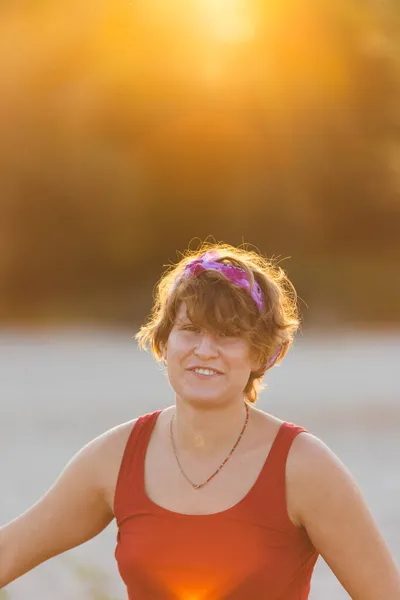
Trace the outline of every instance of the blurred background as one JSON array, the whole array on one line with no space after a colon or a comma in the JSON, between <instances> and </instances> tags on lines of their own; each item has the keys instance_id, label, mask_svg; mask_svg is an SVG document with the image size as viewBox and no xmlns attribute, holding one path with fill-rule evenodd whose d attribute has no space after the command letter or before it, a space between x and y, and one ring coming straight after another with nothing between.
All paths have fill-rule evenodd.
<instances>
[{"instance_id":1,"label":"blurred background","mask_svg":"<svg viewBox=\"0 0 400 600\"><path fill-rule=\"evenodd\" d=\"M234 244L248 243L267 255L277 257L298 290L303 321L301 334L282 366L270 373L259 403L261 409L305 427L324 440L353 472L395 557L400 562L400 384L398 376L400 349L400 9L397 0L246 0L58 0L2 0L0 8L0 358L0 524L12 519L41 496L75 452L97 434L119 423L172 403L174 398L163 373L147 354L139 353L132 337L150 311L154 286L165 266L179 259L179 253L207 238ZM0 598L123 600L126 596L114 563L114 524L96 539L39 567L1 592ZM320 558L310 599L338 600L349 598Z\"/></svg>"}]
</instances>

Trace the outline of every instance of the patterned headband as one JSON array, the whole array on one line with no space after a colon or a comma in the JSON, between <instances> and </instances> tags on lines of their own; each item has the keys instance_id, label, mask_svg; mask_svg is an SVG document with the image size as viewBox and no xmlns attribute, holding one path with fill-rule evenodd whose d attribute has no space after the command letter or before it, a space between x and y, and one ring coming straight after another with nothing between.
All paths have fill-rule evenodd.
<instances>
[{"instance_id":1,"label":"patterned headband","mask_svg":"<svg viewBox=\"0 0 400 600\"><path fill-rule=\"evenodd\" d=\"M242 268L227 264L226 264L213 260L219 255L214 252L206 252L205 254L189 263L185 268L184 274L196 276L204 271L213 270L221 273L236 285L246 290L251 296L255 302L260 312L261 312L264 306L263 298L261 289L258 283L255 281L252 289L246 272Z\"/></svg>"}]
</instances>

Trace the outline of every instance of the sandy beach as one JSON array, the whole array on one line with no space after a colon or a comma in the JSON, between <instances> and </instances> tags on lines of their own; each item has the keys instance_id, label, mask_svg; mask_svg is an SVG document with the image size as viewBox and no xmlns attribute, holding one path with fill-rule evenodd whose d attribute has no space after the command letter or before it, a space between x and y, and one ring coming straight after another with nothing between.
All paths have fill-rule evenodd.
<instances>
[{"instance_id":1,"label":"sandy beach","mask_svg":"<svg viewBox=\"0 0 400 600\"><path fill-rule=\"evenodd\" d=\"M156 365L150 356L137 350L131 332L115 332L70 330L62 332L0 332L0 524L15 517L39 498L53 482L63 467L78 450L97 435L118 424L172 403L173 396L161 367ZM260 408L278 417L301 425L323 440L349 468L360 484L370 508L396 559L400 563L400 379L397 374L400 363L400 334L375 334L343 332L333 335L315 333L303 334L282 365L271 372L258 404ZM126 593L118 574L114 556L116 528L114 522L99 536L90 542L42 565L9 586L3 593L13 600L54 600L126 600ZM320 557L315 572L310 600L343 600L349 597Z\"/></svg>"}]
</instances>

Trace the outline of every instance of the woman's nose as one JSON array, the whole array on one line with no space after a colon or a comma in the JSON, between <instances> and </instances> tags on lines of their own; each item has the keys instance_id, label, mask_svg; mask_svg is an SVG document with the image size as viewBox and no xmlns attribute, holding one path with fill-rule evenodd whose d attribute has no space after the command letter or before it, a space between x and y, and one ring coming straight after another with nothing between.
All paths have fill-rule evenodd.
<instances>
[{"instance_id":1,"label":"woman's nose","mask_svg":"<svg viewBox=\"0 0 400 600\"><path fill-rule=\"evenodd\" d=\"M195 355L199 356L208 357L213 356L218 354L218 347L214 336L209 333L205 332L199 336L194 352Z\"/></svg>"}]
</instances>

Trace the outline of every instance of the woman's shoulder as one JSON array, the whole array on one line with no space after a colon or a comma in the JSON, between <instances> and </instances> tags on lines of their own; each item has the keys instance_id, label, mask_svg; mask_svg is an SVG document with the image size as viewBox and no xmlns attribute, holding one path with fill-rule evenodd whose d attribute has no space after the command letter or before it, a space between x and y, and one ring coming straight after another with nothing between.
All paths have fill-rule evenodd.
<instances>
[{"instance_id":1,"label":"woman's shoulder","mask_svg":"<svg viewBox=\"0 0 400 600\"><path fill-rule=\"evenodd\" d=\"M128 440L134 427L139 419L139 417L117 425L107 430L96 439L99 449L99 453L104 454L110 457L115 457L122 456Z\"/></svg>"},{"instance_id":2,"label":"woman's shoulder","mask_svg":"<svg viewBox=\"0 0 400 600\"><path fill-rule=\"evenodd\" d=\"M144 418L151 416L152 413L148 413L131 420L119 424L107 430L89 443L95 446L99 455L99 459L103 460L106 457L112 461L116 460L120 462L123 456L125 448L133 429L138 422Z\"/></svg>"},{"instance_id":3,"label":"woman's shoulder","mask_svg":"<svg viewBox=\"0 0 400 600\"><path fill-rule=\"evenodd\" d=\"M135 426L139 420L149 416L152 413L148 413L118 425L106 431L90 443L95 446L95 460L99 470L102 490L105 497L110 508L113 509L115 490L122 461L129 439Z\"/></svg>"},{"instance_id":4,"label":"woman's shoulder","mask_svg":"<svg viewBox=\"0 0 400 600\"><path fill-rule=\"evenodd\" d=\"M293 514L297 515L297 520L303 524L307 515L314 510L316 499L321 502L321 491L324 490L325 498L331 495L331 490L341 490L344 494L346 489L355 488L357 484L348 468L325 442L308 431L302 431L293 441L288 456L286 468L286 477L288 489L288 495L291 500Z\"/></svg>"},{"instance_id":5,"label":"woman's shoulder","mask_svg":"<svg viewBox=\"0 0 400 600\"><path fill-rule=\"evenodd\" d=\"M274 437L282 430L286 429L286 430L294 433L290 435L291 452L297 452L297 447L298 445L302 451L304 447L310 450L314 447L316 448L323 443L323 442L309 432L304 426L299 423L295 423L291 421L282 420L276 416L254 407L252 407L252 411L261 430L268 433Z\"/></svg>"},{"instance_id":6,"label":"woman's shoulder","mask_svg":"<svg viewBox=\"0 0 400 600\"><path fill-rule=\"evenodd\" d=\"M338 479L345 477L347 470L345 466L330 448L319 438L308 431L306 427L298 423L283 420L263 411L257 411L258 420L271 439L275 439L280 431L284 427L290 428L291 433L288 439L288 451L285 468L287 501L289 513L292 521L297 527L302 527L302 516L311 504L313 489L320 489L321 483L325 482L327 488L338 483Z\"/></svg>"},{"instance_id":7,"label":"woman's shoulder","mask_svg":"<svg viewBox=\"0 0 400 600\"><path fill-rule=\"evenodd\" d=\"M99 487L111 511L113 511L114 494L120 467L126 446L133 429L139 419L136 418L120 424L109 429L91 441L88 445L91 449L93 467L98 474Z\"/></svg>"},{"instance_id":8,"label":"woman's shoulder","mask_svg":"<svg viewBox=\"0 0 400 600\"><path fill-rule=\"evenodd\" d=\"M303 430L294 438L289 452L288 461L290 468L300 476L309 472L310 468L314 469L323 470L327 467L335 465L344 467L340 460L324 441L306 429L300 426Z\"/></svg>"}]
</instances>

